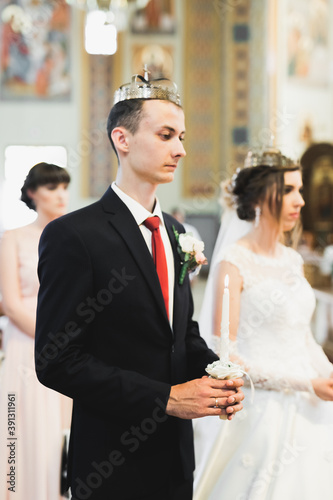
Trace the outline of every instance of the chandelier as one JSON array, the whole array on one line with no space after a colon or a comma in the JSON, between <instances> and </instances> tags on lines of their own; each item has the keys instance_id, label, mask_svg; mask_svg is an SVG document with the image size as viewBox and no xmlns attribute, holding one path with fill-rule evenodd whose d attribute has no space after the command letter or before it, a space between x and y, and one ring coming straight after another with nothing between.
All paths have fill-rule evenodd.
<instances>
[{"instance_id":1,"label":"chandelier","mask_svg":"<svg viewBox=\"0 0 333 500\"><path fill-rule=\"evenodd\" d=\"M111 55L115 53L117 49L117 32L124 31L128 28L131 15L138 9L142 9L146 7L150 0L65 0L72 7L78 8L86 12L85 31L85 48L88 53L95 54Z\"/></svg>"},{"instance_id":2,"label":"chandelier","mask_svg":"<svg viewBox=\"0 0 333 500\"><path fill-rule=\"evenodd\" d=\"M150 0L66 0L67 3L72 6L88 12L100 11L106 14L106 23L113 23L118 31L122 31L128 29L128 22L132 13L136 10L145 8Z\"/></svg>"}]
</instances>

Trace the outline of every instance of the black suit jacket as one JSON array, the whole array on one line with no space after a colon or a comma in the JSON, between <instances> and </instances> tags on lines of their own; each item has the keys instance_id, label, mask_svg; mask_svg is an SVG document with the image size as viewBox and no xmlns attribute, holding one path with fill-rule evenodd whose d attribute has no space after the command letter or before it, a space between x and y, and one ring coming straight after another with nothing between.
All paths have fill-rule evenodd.
<instances>
[{"instance_id":1,"label":"black suit jacket","mask_svg":"<svg viewBox=\"0 0 333 500\"><path fill-rule=\"evenodd\" d=\"M41 238L39 268L40 288L38 302L36 336L36 369L39 380L47 386L74 399L69 456L69 482L74 499L104 500L114 498L118 500L151 494L168 480L173 460L178 460L180 476L191 477L194 466L193 442L191 421L166 416L165 411L171 386L202 376L206 365L217 358L199 335L197 323L192 320L193 306L188 277L183 285L179 285L180 262L172 225L182 232L184 228L169 215L163 214L174 254L175 272L173 328L170 328L154 263L141 232L128 208L110 187L101 200L87 207L55 220L46 227Z\"/></svg>"}]
</instances>

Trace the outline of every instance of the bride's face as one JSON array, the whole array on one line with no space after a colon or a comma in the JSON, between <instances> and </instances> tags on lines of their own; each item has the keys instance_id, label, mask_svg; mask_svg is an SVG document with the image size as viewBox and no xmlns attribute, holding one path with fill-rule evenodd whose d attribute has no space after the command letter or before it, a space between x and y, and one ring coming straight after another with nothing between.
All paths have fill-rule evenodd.
<instances>
[{"instance_id":1,"label":"bride's face","mask_svg":"<svg viewBox=\"0 0 333 500\"><path fill-rule=\"evenodd\" d=\"M283 231L289 231L294 228L295 225L300 216L300 212L305 203L302 196L302 190L303 186L301 174L302 173L298 170L294 171L284 173L284 191L281 215L281 223Z\"/></svg>"}]
</instances>

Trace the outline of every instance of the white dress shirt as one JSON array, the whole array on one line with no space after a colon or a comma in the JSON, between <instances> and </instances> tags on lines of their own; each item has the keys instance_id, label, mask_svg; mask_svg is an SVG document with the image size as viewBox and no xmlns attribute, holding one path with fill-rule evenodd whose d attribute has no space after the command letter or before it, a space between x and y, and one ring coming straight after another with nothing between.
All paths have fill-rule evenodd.
<instances>
[{"instance_id":1,"label":"white dress shirt","mask_svg":"<svg viewBox=\"0 0 333 500\"><path fill-rule=\"evenodd\" d=\"M169 301L169 318L170 324L172 327L174 295L174 259L171 245L165 225L161 208L158 200L156 197L153 213L150 212L138 202L125 193L113 182L111 186L113 190L128 208L133 216L141 231L150 252L152 254L152 232L142 223L149 217L158 216L160 220L160 230L161 236L164 246L166 257L168 273Z\"/></svg>"}]
</instances>

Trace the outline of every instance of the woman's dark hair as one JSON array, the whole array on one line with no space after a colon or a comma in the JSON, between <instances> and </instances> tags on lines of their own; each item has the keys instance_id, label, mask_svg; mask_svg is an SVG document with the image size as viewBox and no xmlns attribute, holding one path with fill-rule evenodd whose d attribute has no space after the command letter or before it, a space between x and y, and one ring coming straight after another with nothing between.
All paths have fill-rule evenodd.
<instances>
[{"instance_id":1,"label":"woman's dark hair","mask_svg":"<svg viewBox=\"0 0 333 500\"><path fill-rule=\"evenodd\" d=\"M38 187L43 186L49 184L53 184L57 185L62 183L67 184L70 182L70 176L66 169L63 168L56 165L43 162L41 162L32 167L29 172L27 176L21 189L21 200L31 209L35 210L35 206L33 200L28 196L28 191L36 191Z\"/></svg>"},{"instance_id":2,"label":"woman's dark hair","mask_svg":"<svg viewBox=\"0 0 333 500\"><path fill-rule=\"evenodd\" d=\"M274 167L263 165L245 168L239 172L235 180L235 184L233 190L233 194L236 198L237 212L238 216L241 220L252 221L255 219L255 210L256 206L261 205L266 199L268 202L269 210L279 223L280 219L284 192L284 173L288 171L300 170L300 166L296 164L286 167Z\"/></svg>"}]
</instances>

